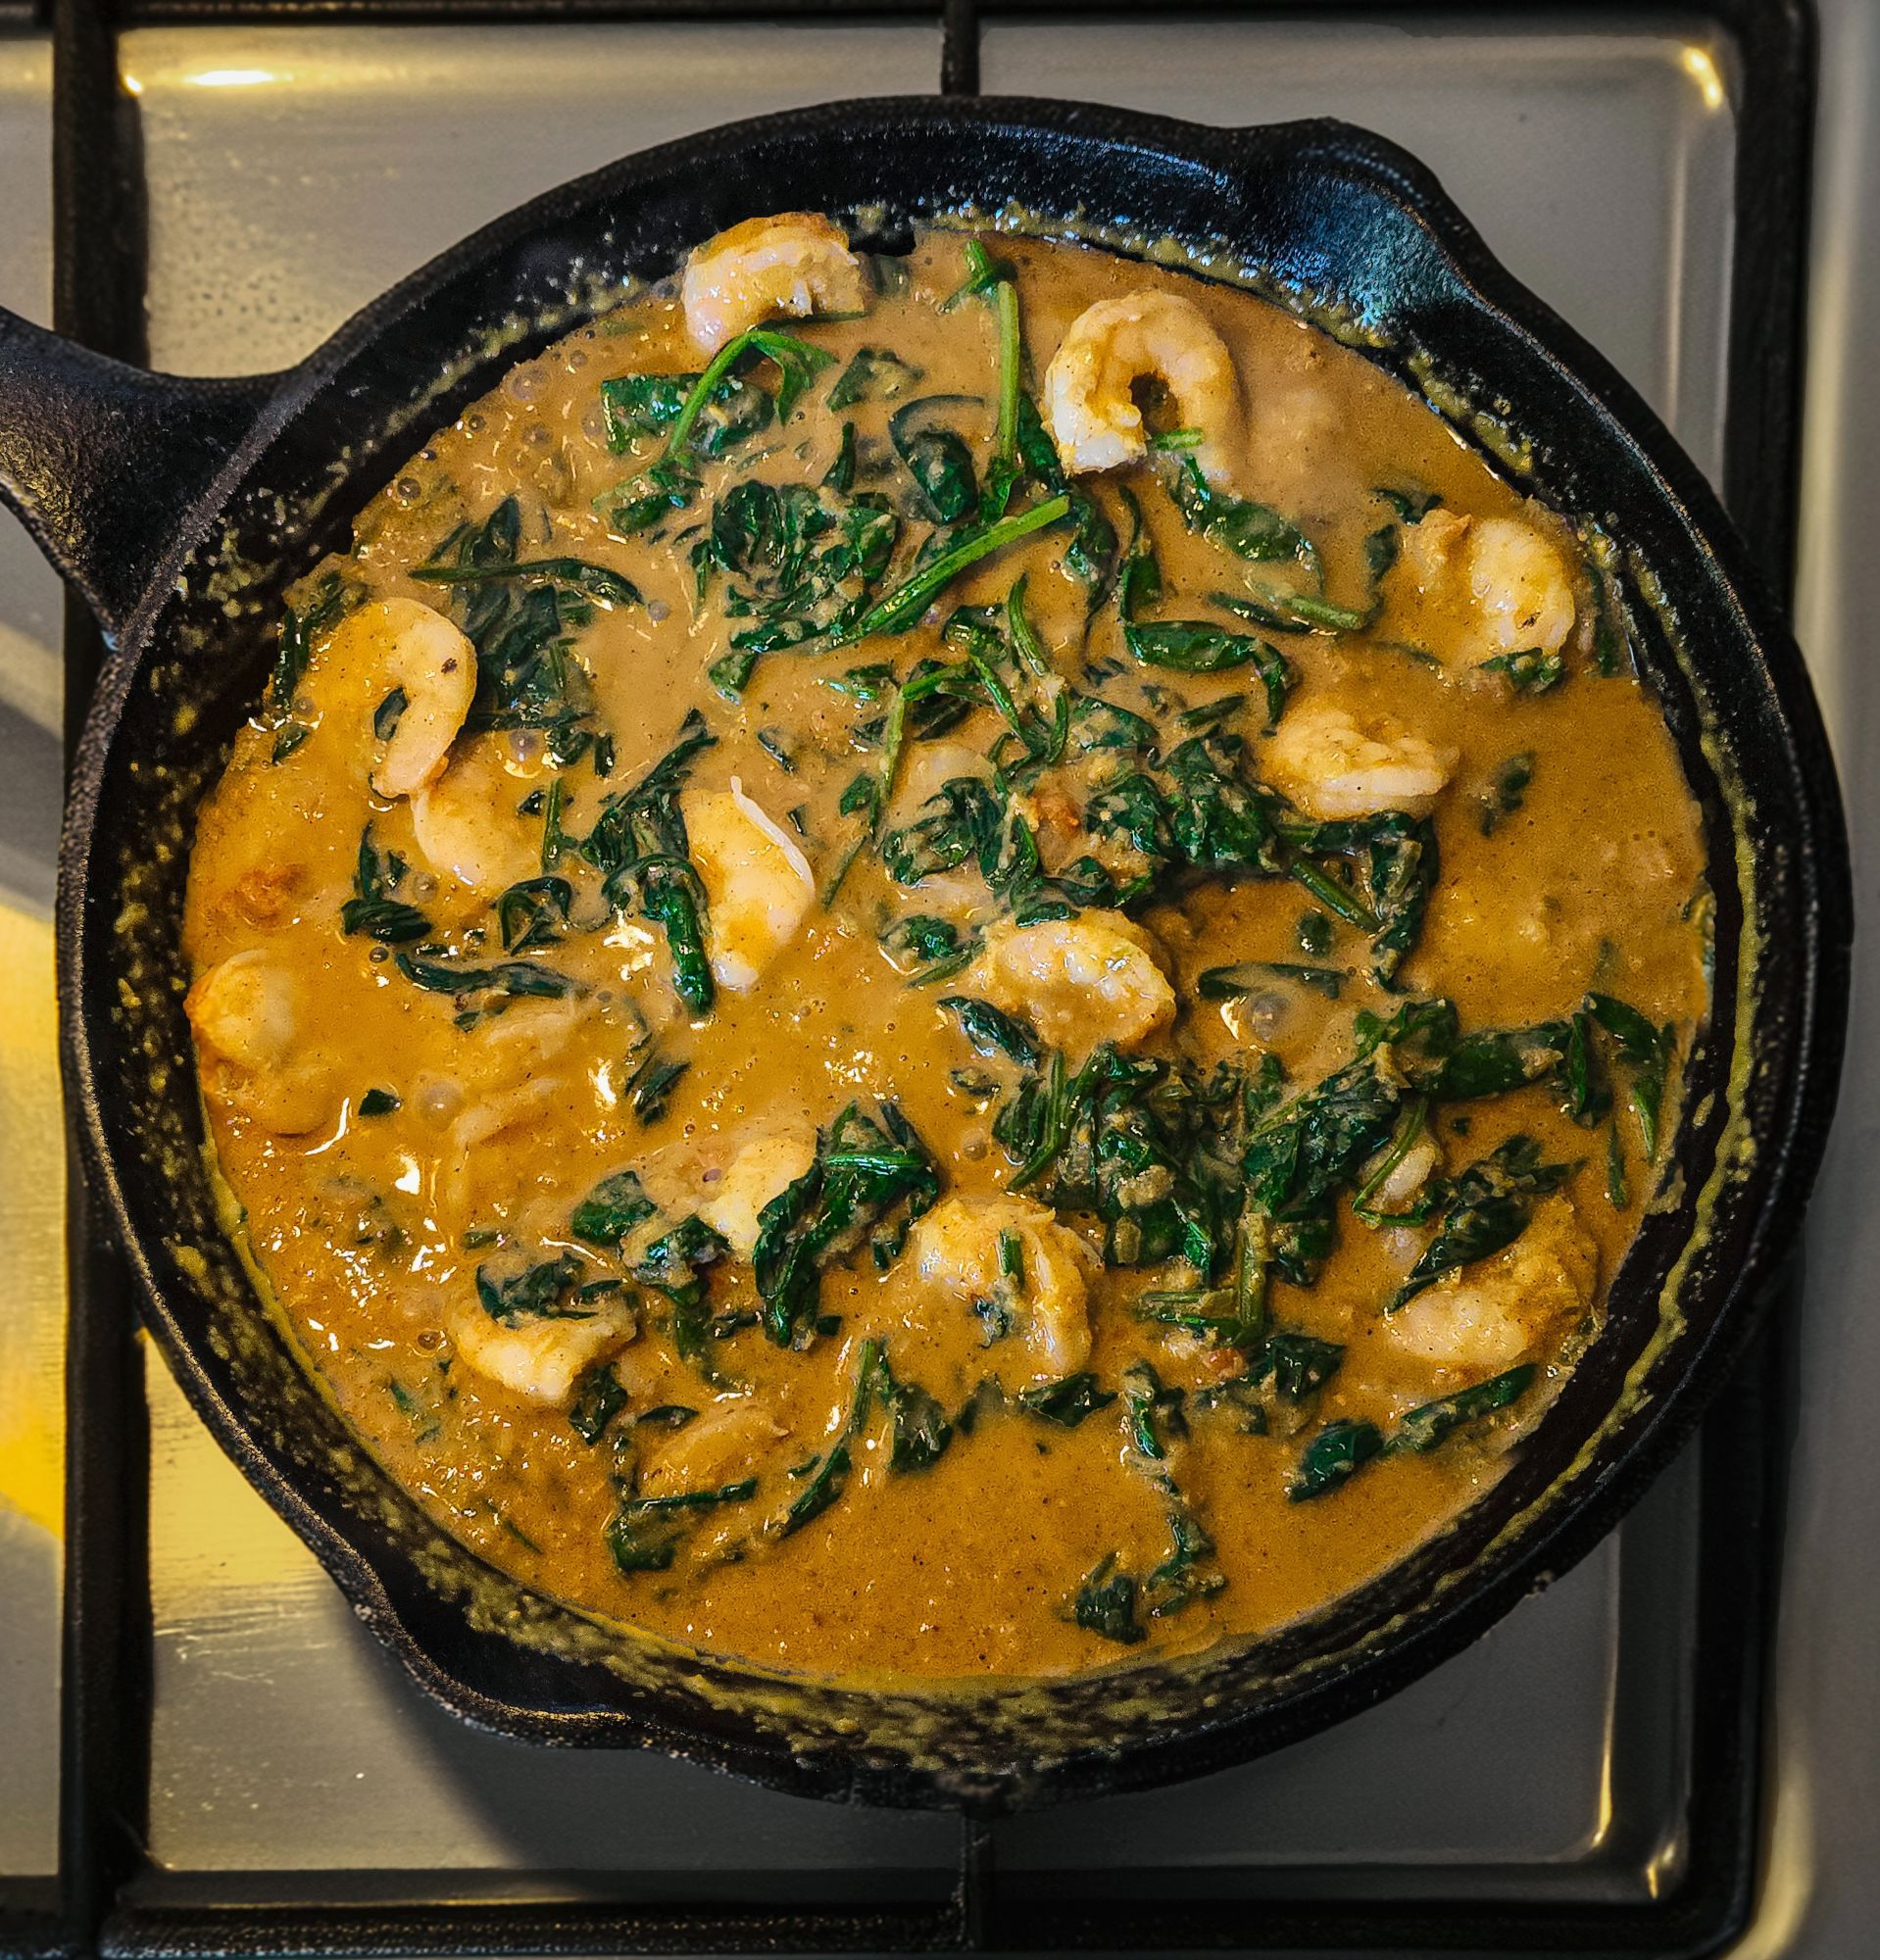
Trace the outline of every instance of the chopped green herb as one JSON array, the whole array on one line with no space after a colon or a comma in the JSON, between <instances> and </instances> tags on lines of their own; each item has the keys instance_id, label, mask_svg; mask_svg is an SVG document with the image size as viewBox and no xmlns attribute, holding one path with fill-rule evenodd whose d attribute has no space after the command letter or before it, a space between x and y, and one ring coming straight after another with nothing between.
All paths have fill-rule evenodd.
<instances>
[{"instance_id":1,"label":"chopped green herb","mask_svg":"<svg viewBox=\"0 0 1880 1960\"><path fill-rule=\"evenodd\" d=\"M1089 1416L1116 1400L1116 1392L1102 1390L1094 1373L1082 1371L1050 1383L1020 1391L1015 1399L1028 1413L1064 1428L1075 1428Z\"/></svg>"},{"instance_id":2,"label":"chopped green herb","mask_svg":"<svg viewBox=\"0 0 1880 1960\"><path fill-rule=\"evenodd\" d=\"M691 860L678 796L696 756L717 742L696 708L686 715L676 743L630 790L608 797L588 838L579 846L582 856L602 873L604 898L617 910L636 909L664 929L672 961L674 992L694 1014L709 1012L716 995L705 944L706 903L704 890Z\"/></svg>"},{"instance_id":3,"label":"chopped green herb","mask_svg":"<svg viewBox=\"0 0 1880 1960\"><path fill-rule=\"evenodd\" d=\"M830 389L826 401L830 410L841 411L869 399L894 400L908 392L921 377L921 370L900 360L891 350L866 345L858 351Z\"/></svg>"},{"instance_id":4,"label":"chopped green herb","mask_svg":"<svg viewBox=\"0 0 1880 1960\"><path fill-rule=\"evenodd\" d=\"M986 295L1000 282L1008 282L1014 276L1010 263L993 257L978 238L968 238L964 245L965 275L963 281L938 307L942 314L950 313L967 299Z\"/></svg>"},{"instance_id":5,"label":"chopped green herb","mask_svg":"<svg viewBox=\"0 0 1880 1960\"><path fill-rule=\"evenodd\" d=\"M1371 1201L1406 1159L1427 1128L1428 1096L1416 1096L1405 1103L1388 1146L1352 1199L1352 1210L1363 1223L1375 1229L1390 1225L1422 1224L1435 1208L1436 1198L1425 1185L1426 1195L1416 1200L1408 1211L1387 1213L1377 1209Z\"/></svg>"},{"instance_id":6,"label":"chopped green herb","mask_svg":"<svg viewBox=\"0 0 1880 1960\"><path fill-rule=\"evenodd\" d=\"M1350 974L1347 969L1280 961L1252 961L1205 970L1196 981L1198 998L1219 1002L1262 990L1274 978L1293 981L1310 988L1336 1003Z\"/></svg>"},{"instance_id":7,"label":"chopped green herb","mask_svg":"<svg viewBox=\"0 0 1880 1960\"><path fill-rule=\"evenodd\" d=\"M1339 1370L1345 1350L1342 1345L1294 1332L1270 1334L1263 1345L1258 1366L1252 1371L1260 1380L1270 1376L1276 1394L1287 1401L1301 1402L1319 1390Z\"/></svg>"},{"instance_id":8,"label":"chopped green herb","mask_svg":"<svg viewBox=\"0 0 1880 1960\"><path fill-rule=\"evenodd\" d=\"M641 1412L633 1418L633 1426L676 1430L697 1419L699 1411L688 1405L669 1403L654 1406Z\"/></svg>"},{"instance_id":9,"label":"chopped green herb","mask_svg":"<svg viewBox=\"0 0 1880 1960\"><path fill-rule=\"evenodd\" d=\"M700 378L696 373L671 375L633 375L603 380L600 390L609 449L618 455L626 452L637 438L664 435L676 423ZM769 394L749 376L725 373L699 412L693 447L702 455L716 460L771 425L775 407Z\"/></svg>"},{"instance_id":10,"label":"chopped green herb","mask_svg":"<svg viewBox=\"0 0 1880 1960\"><path fill-rule=\"evenodd\" d=\"M387 1382L387 1390L395 1407L413 1424L416 1441L421 1444L432 1440L441 1432L441 1421L436 1412L394 1379Z\"/></svg>"},{"instance_id":11,"label":"chopped green herb","mask_svg":"<svg viewBox=\"0 0 1880 1960\"><path fill-rule=\"evenodd\" d=\"M1401 521L1407 524L1417 524L1434 510L1442 506L1443 500L1439 493L1418 489L1409 490L1384 486L1373 487L1372 495L1387 503Z\"/></svg>"},{"instance_id":12,"label":"chopped green herb","mask_svg":"<svg viewBox=\"0 0 1880 1960\"><path fill-rule=\"evenodd\" d=\"M1606 1187L1608 1200L1614 1210L1623 1210L1630 1201L1623 1146L1620 1140L1617 1121L1615 1117L1608 1126L1608 1147Z\"/></svg>"},{"instance_id":13,"label":"chopped green herb","mask_svg":"<svg viewBox=\"0 0 1880 1960\"><path fill-rule=\"evenodd\" d=\"M657 1207L646 1195L637 1172L627 1168L601 1181L573 1211L569 1228L574 1237L590 1245L617 1248L634 1229L656 1215Z\"/></svg>"},{"instance_id":14,"label":"chopped green herb","mask_svg":"<svg viewBox=\"0 0 1880 1960\"><path fill-rule=\"evenodd\" d=\"M1499 765L1479 798L1479 825L1482 836L1492 835L1506 818L1523 808L1524 795L1532 781L1537 759L1533 751L1525 751L1510 757Z\"/></svg>"},{"instance_id":15,"label":"chopped green herb","mask_svg":"<svg viewBox=\"0 0 1880 1960\"><path fill-rule=\"evenodd\" d=\"M1238 557L1255 562L1294 561L1317 572L1318 554L1305 533L1270 508L1221 492L1209 484L1193 452L1169 458L1166 478L1169 492L1189 528Z\"/></svg>"},{"instance_id":16,"label":"chopped green herb","mask_svg":"<svg viewBox=\"0 0 1880 1960\"><path fill-rule=\"evenodd\" d=\"M464 999L479 995L519 998L562 998L580 991L579 982L549 967L529 961L514 960L483 967L463 964L454 960L421 958L402 950L393 956L398 969L419 988Z\"/></svg>"},{"instance_id":17,"label":"chopped green herb","mask_svg":"<svg viewBox=\"0 0 1880 1960\"><path fill-rule=\"evenodd\" d=\"M1551 691L1564 676L1564 658L1559 653L1531 649L1498 656L1479 663L1481 670L1502 673L1516 693L1537 694Z\"/></svg>"},{"instance_id":18,"label":"chopped green herb","mask_svg":"<svg viewBox=\"0 0 1880 1960\"><path fill-rule=\"evenodd\" d=\"M503 949L513 953L557 943L569 918L574 893L569 881L556 875L525 880L507 889L495 902Z\"/></svg>"},{"instance_id":19,"label":"chopped green herb","mask_svg":"<svg viewBox=\"0 0 1880 1960\"><path fill-rule=\"evenodd\" d=\"M428 564L412 573L421 579L435 573L444 584L453 614L477 653L477 682L467 728L475 733L527 728L541 734L546 760L558 768L577 760L594 740L588 677L573 654L572 632L590 622L596 598L611 604L628 603L604 566L576 569L582 561L543 561L526 575L519 571L521 531L520 504L512 496L499 505L481 525L462 525L438 544ZM603 593L589 592L589 583L607 588Z\"/></svg>"},{"instance_id":20,"label":"chopped green herb","mask_svg":"<svg viewBox=\"0 0 1880 1960\"><path fill-rule=\"evenodd\" d=\"M943 1011L953 1015L976 1053L989 1058L1000 1054L1025 1067L1035 1066L1043 1051L1036 1033L1027 1025L981 1000L956 996L943 998L935 1004Z\"/></svg>"},{"instance_id":21,"label":"chopped green herb","mask_svg":"<svg viewBox=\"0 0 1880 1960\"><path fill-rule=\"evenodd\" d=\"M1450 1186L1448 1205L1435 1235L1387 1304L1386 1312L1393 1312L1452 1271L1502 1250L1526 1229L1536 1197L1558 1190L1574 1169L1573 1165L1542 1162L1537 1142L1517 1133L1461 1173Z\"/></svg>"},{"instance_id":22,"label":"chopped green herb","mask_svg":"<svg viewBox=\"0 0 1880 1960\"><path fill-rule=\"evenodd\" d=\"M1072 1616L1076 1625L1117 1644L1136 1644L1147 1637L1139 1616L1137 1580L1125 1572L1116 1571L1116 1554L1109 1554L1084 1578L1073 1599Z\"/></svg>"},{"instance_id":23,"label":"chopped green herb","mask_svg":"<svg viewBox=\"0 0 1880 1960\"><path fill-rule=\"evenodd\" d=\"M409 703L409 697L403 687L394 687L381 701L374 711L372 722L374 737L381 742L390 741Z\"/></svg>"},{"instance_id":24,"label":"chopped green herb","mask_svg":"<svg viewBox=\"0 0 1880 1960\"><path fill-rule=\"evenodd\" d=\"M680 1544L706 1513L720 1507L744 1502L756 1494L759 1482L754 1476L708 1491L623 1500L606 1529L606 1540L617 1566L624 1574L668 1570Z\"/></svg>"},{"instance_id":25,"label":"chopped green herb","mask_svg":"<svg viewBox=\"0 0 1880 1960\"><path fill-rule=\"evenodd\" d=\"M608 567L570 557L487 564L430 564L414 568L409 575L418 581L452 586L468 586L509 580L520 585L550 587L576 593L611 607L640 606L643 602L640 592L628 579Z\"/></svg>"},{"instance_id":26,"label":"chopped green herb","mask_svg":"<svg viewBox=\"0 0 1880 1960\"><path fill-rule=\"evenodd\" d=\"M277 765L309 739L313 728L295 717L296 699L311 657L313 639L337 621L363 596L335 571L324 574L312 600L300 612L285 608L279 630L276 656L271 671L268 708L264 723L275 736L271 760Z\"/></svg>"},{"instance_id":27,"label":"chopped green herb","mask_svg":"<svg viewBox=\"0 0 1880 1960\"><path fill-rule=\"evenodd\" d=\"M1384 1451L1384 1438L1376 1426L1368 1422L1341 1419L1325 1424L1303 1449L1285 1493L1294 1503L1318 1498L1341 1487L1356 1471Z\"/></svg>"},{"instance_id":28,"label":"chopped green herb","mask_svg":"<svg viewBox=\"0 0 1880 1960\"><path fill-rule=\"evenodd\" d=\"M1211 602L1270 631L1286 633L1361 631L1369 624L1373 613L1342 607L1310 592L1287 592L1250 576L1248 594L1237 594L1219 591L1210 594Z\"/></svg>"},{"instance_id":29,"label":"chopped green herb","mask_svg":"<svg viewBox=\"0 0 1880 1960\"><path fill-rule=\"evenodd\" d=\"M559 777L548 786L543 803L543 831L539 861L544 875L553 872L563 858L575 848L577 841L566 832L562 820L566 797L565 783Z\"/></svg>"},{"instance_id":30,"label":"chopped green herb","mask_svg":"<svg viewBox=\"0 0 1880 1960\"><path fill-rule=\"evenodd\" d=\"M955 543L906 578L850 627L837 634L836 645L880 633L899 633L911 627L941 591L969 565L1064 518L1069 510L1069 496L1060 494L989 524L969 528Z\"/></svg>"},{"instance_id":31,"label":"chopped green herb","mask_svg":"<svg viewBox=\"0 0 1880 1960\"><path fill-rule=\"evenodd\" d=\"M882 935L881 945L896 968L904 974L911 986L930 985L964 970L977 956L979 944L949 921L928 915L914 915L896 922Z\"/></svg>"},{"instance_id":32,"label":"chopped green herb","mask_svg":"<svg viewBox=\"0 0 1880 1960\"><path fill-rule=\"evenodd\" d=\"M928 1467L945 1451L953 1437L953 1426L936 1397L918 1384L900 1381L893 1373L884 1348L878 1351L875 1366L875 1388L888 1411L891 1423L890 1469L898 1474Z\"/></svg>"},{"instance_id":33,"label":"chopped green herb","mask_svg":"<svg viewBox=\"0 0 1880 1960\"><path fill-rule=\"evenodd\" d=\"M855 1390L846 1422L828 1448L791 1471L791 1476L804 1480L804 1488L768 1529L777 1540L790 1536L829 1508L843 1494L852 1466L851 1446L863 1430L882 1363L879 1343L865 1340L860 1350Z\"/></svg>"},{"instance_id":34,"label":"chopped green herb","mask_svg":"<svg viewBox=\"0 0 1880 1960\"><path fill-rule=\"evenodd\" d=\"M1168 1467L1169 1443L1187 1434L1183 1392L1163 1386L1152 1365L1137 1361L1124 1372L1122 1392L1124 1427L1133 1463L1160 1494L1170 1541L1169 1556L1137 1583L1135 1602L1152 1617L1167 1617L1221 1590L1227 1581L1213 1564L1214 1544Z\"/></svg>"},{"instance_id":35,"label":"chopped green herb","mask_svg":"<svg viewBox=\"0 0 1880 1960\"><path fill-rule=\"evenodd\" d=\"M656 1123L665 1115L671 1093L690 1066L689 1060L667 1060L651 1048L627 1078L625 1085L629 1105L643 1127Z\"/></svg>"},{"instance_id":36,"label":"chopped green herb","mask_svg":"<svg viewBox=\"0 0 1880 1960\"><path fill-rule=\"evenodd\" d=\"M887 423L891 442L916 487L920 506L915 514L943 526L957 523L978 505L978 492L971 450L965 437L936 418L934 411L970 399L957 396L919 398L896 411Z\"/></svg>"},{"instance_id":37,"label":"chopped green herb","mask_svg":"<svg viewBox=\"0 0 1880 1960\"><path fill-rule=\"evenodd\" d=\"M590 1446L597 1445L614 1420L627 1405L629 1398L611 1363L603 1362L589 1367L576 1380L569 1414L569 1425L580 1439Z\"/></svg>"},{"instance_id":38,"label":"chopped green herb","mask_svg":"<svg viewBox=\"0 0 1880 1960\"><path fill-rule=\"evenodd\" d=\"M1586 996L1585 1010L1615 1043L1620 1057L1631 1073L1629 1099L1639 1129L1644 1155L1649 1164L1657 1161L1663 1096L1669 1068L1677 1050L1676 1032L1669 1022L1656 1029L1645 1015L1625 1002L1608 994L1593 993Z\"/></svg>"},{"instance_id":39,"label":"chopped green herb","mask_svg":"<svg viewBox=\"0 0 1880 1960\"><path fill-rule=\"evenodd\" d=\"M1505 1408L1521 1396L1534 1380L1537 1370L1532 1364L1525 1364L1433 1401L1412 1408L1400 1418L1389 1440L1387 1449L1426 1452L1435 1448L1458 1428Z\"/></svg>"},{"instance_id":40,"label":"chopped green herb","mask_svg":"<svg viewBox=\"0 0 1880 1960\"><path fill-rule=\"evenodd\" d=\"M775 419L780 423L788 420L800 396L834 359L825 350L779 330L760 327L739 334L719 349L693 386L672 421L668 438L667 456L676 458L693 446L693 433L723 379L759 356L769 361L779 374L775 400ZM703 432L697 446L703 448Z\"/></svg>"},{"instance_id":41,"label":"chopped green herb","mask_svg":"<svg viewBox=\"0 0 1880 1960\"><path fill-rule=\"evenodd\" d=\"M1295 935L1301 952L1314 959L1323 958L1331 950L1334 940L1334 927L1331 919L1322 912L1310 909L1302 914L1295 929Z\"/></svg>"},{"instance_id":42,"label":"chopped green herb","mask_svg":"<svg viewBox=\"0 0 1880 1960\"><path fill-rule=\"evenodd\" d=\"M379 853L373 845L370 821L362 832L354 878L354 896L343 903L340 915L344 934L368 936L385 944L398 945L427 938L432 930L428 918L417 908L390 896L405 875L404 861L393 853Z\"/></svg>"},{"instance_id":43,"label":"chopped green herb","mask_svg":"<svg viewBox=\"0 0 1880 1960\"><path fill-rule=\"evenodd\" d=\"M565 1303L567 1296L579 1284L583 1268L572 1253L563 1253L552 1260L536 1262L520 1272L505 1276L493 1274L487 1266L478 1266L473 1279L479 1301L491 1319L513 1328L529 1319L590 1317L584 1309Z\"/></svg>"}]
</instances>

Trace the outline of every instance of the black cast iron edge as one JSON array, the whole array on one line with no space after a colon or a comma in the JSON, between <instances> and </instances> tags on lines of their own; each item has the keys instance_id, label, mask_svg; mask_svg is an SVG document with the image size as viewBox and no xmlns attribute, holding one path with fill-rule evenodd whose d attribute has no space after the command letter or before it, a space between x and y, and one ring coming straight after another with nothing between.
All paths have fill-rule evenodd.
<instances>
[{"instance_id":1,"label":"black cast iron edge","mask_svg":"<svg viewBox=\"0 0 1880 1960\"><path fill-rule=\"evenodd\" d=\"M1792 387L1797 371L1794 326L1799 220L1804 209L1799 172L1806 150L1808 63L1796 31L1808 21L1806 7L1722 6L1711 10L1731 27L1754 33L1770 59L1750 62L1744 102L1739 187L1746 242L1757 239L1756 263L1766 270L1774 259L1778 276L1756 286L1754 308L1740 291L1732 310L1739 343L1752 326L1751 314L1765 322L1765 349L1774 349ZM1793 476L1793 408L1780 386L1772 394L1762 386L1767 376L1732 358L1731 485L1742 486L1746 461L1751 481L1786 501ZM1760 524L1753 524L1766 558L1780 564L1787 547L1785 508L1775 538ZM549 11L522 2L505 10L509 18L536 18ZM1752 233L1749 189L1759 185L1758 213L1765 221ZM1753 444L1734 439L1742 420L1756 422ZM219 10L178 10L202 19Z\"/></svg>"}]
</instances>

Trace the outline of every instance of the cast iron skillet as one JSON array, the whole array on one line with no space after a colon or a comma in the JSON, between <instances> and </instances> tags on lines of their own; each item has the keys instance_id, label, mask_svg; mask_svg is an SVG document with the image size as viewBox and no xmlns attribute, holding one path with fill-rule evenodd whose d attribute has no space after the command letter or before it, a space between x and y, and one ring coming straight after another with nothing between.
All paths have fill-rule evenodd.
<instances>
[{"instance_id":1,"label":"cast iron skillet","mask_svg":"<svg viewBox=\"0 0 1880 1960\"><path fill-rule=\"evenodd\" d=\"M794 1791L877 1803L1000 1809L1147 1786L1249 1758L1371 1703L1432 1666L1587 1550L1665 1461L1744 1345L1801 1213L1831 1113L1844 1029L1850 915L1848 854L1830 759L1798 653L1711 494L1656 418L1605 362L1500 269L1425 170L1386 142L1333 122L1230 131L1060 103L905 99L830 106L718 129L640 155L550 194L472 237L373 304L298 368L254 382L190 384L124 368L0 316L0 485L116 642L78 750L63 845L58 921L64 1060L97 1186L142 1286L146 1318L203 1419L427 1690L470 1720L546 1742L662 1747ZM1221 274L1244 269L1433 396L1463 434L1558 510L1598 519L1632 552L1623 593L1704 812L1715 906L1715 1014L1689 1060L1690 1109L1661 1197L1616 1281L1609 1323L1501 1484L1405 1563L1275 1639L1033 1687L858 1687L795 1681L625 1638L524 1591L447 1541L353 1443L258 1302L214 1212L186 1035L177 942L191 810L258 694L282 593L430 431L634 277L663 276L697 240L750 214L801 207L845 215L886 246L915 215L970 207L1086 230L1114 244L1171 239Z\"/></svg>"}]
</instances>

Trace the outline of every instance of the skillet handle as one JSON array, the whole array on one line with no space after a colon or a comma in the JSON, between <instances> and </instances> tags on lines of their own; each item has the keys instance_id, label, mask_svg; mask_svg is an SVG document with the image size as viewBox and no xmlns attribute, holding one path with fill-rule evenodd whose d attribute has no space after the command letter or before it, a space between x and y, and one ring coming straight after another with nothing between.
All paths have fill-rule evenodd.
<instances>
[{"instance_id":1,"label":"skillet handle","mask_svg":"<svg viewBox=\"0 0 1880 1960\"><path fill-rule=\"evenodd\" d=\"M187 512L215 479L280 382L277 376L211 381L160 375L101 356L0 309L0 498L18 514L31 535L115 641L134 610Z\"/></svg>"}]
</instances>

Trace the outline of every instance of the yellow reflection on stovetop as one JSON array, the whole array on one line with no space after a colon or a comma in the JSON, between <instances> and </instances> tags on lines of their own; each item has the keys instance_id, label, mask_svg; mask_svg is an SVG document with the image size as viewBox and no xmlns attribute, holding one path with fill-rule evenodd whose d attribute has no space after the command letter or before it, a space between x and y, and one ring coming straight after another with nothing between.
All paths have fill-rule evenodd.
<instances>
[{"instance_id":1,"label":"yellow reflection on stovetop","mask_svg":"<svg viewBox=\"0 0 1880 1960\"><path fill-rule=\"evenodd\" d=\"M64 1134L60 1101L53 979L53 933L48 921L0 906L0 988L8 1004L0 1019L0 1512L17 1512L56 1537L62 1526L64 1260Z\"/></svg>"}]
</instances>

